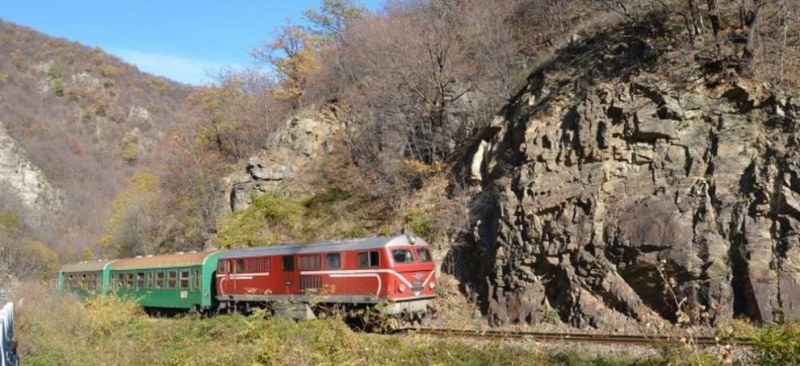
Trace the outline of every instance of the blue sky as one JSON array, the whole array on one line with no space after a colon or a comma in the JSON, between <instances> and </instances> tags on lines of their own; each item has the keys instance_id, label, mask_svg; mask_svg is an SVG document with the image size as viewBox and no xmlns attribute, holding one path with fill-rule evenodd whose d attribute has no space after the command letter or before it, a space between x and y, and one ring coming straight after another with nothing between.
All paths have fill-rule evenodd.
<instances>
[{"instance_id":1,"label":"blue sky","mask_svg":"<svg viewBox=\"0 0 800 366\"><path fill-rule=\"evenodd\" d=\"M284 24L287 20L300 21L303 10L319 7L321 0L210 1L206 0L140 0L136 1L116 0L3 0L0 10L0 18L54 36L61 37L90 46L99 47L137 66L140 70L189 84L209 84L220 70L248 66L253 62L249 54L250 50L270 39L274 29ZM384 0L364 0L371 9L380 9Z\"/></svg>"}]
</instances>

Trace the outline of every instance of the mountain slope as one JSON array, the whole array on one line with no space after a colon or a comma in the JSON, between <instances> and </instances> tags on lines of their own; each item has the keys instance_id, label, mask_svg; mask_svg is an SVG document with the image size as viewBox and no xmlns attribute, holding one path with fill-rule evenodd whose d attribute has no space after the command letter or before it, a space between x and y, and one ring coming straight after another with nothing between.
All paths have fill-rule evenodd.
<instances>
[{"instance_id":1,"label":"mountain slope","mask_svg":"<svg viewBox=\"0 0 800 366\"><path fill-rule=\"evenodd\" d=\"M50 37L26 28L0 21L0 76L0 118L10 135L51 184L63 193L64 209L51 215L49 225L63 228L58 235L60 249L95 243L109 210L109 203L118 189L127 184L127 177L135 170L153 170L162 165L164 151L160 143L170 129L178 129L187 112L183 103L191 88L160 78L147 75L98 49L92 49L76 43ZM0 193L14 196L13 191Z\"/></svg>"}]
</instances>

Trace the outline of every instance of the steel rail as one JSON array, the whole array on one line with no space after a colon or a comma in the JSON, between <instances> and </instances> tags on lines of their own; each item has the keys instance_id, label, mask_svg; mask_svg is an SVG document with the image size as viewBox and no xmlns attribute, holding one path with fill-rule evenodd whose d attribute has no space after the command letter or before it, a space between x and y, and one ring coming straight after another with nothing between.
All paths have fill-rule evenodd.
<instances>
[{"instance_id":1,"label":"steel rail","mask_svg":"<svg viewBox=\"0 0 800 366\"><path fill-rule=\"evenodd\" d=\"M440 337L498 339L516 339L549 342L613 344L646 345L675 344L681 343L699 345L697 346L731 345L751 347L753 343L751 338L721 338L706 336L684 336L658 335L630 335L608 334L564 333L531 332L519 331L485 330L444 329L434 328L401 328L393 331L392 334L415 334L436 336Z\"/></svg>"}]
</instances>

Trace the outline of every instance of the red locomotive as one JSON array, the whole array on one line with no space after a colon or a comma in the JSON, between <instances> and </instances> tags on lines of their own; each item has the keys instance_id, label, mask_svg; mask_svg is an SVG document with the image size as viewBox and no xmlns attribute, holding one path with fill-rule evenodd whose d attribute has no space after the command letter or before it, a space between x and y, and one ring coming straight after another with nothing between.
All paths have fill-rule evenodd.
<instances>
[{"instance_id":1,"label":"red locomotive","mask_svg":"<svg viewBox=\"0 0 800 366\"><path fill-rule=\"evenodd\" d=\"M254 307L267 307L278 313L300 318L310 318L332 308L349 312L370 308L380 309L382 313L394 316L401 320L411 321L418 320L431 310L431 302L435 295L435 267L429 246L423 239L408 235L391 236L335 242L240 249L231 250L220 255L216 275L216 298L221 309L250 309Z\"/></svg>"}]
</instances>

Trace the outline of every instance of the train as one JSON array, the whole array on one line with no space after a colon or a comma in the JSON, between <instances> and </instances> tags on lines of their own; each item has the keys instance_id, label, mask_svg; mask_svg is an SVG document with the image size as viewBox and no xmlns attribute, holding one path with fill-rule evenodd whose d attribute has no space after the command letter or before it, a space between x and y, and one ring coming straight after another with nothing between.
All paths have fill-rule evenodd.
<instances>
[{"instance_id":1,"label":"train","mask_svg":"<svg viewBox=\"0 0 800 366\"><path fill-rule=\"evenodd\" d=\"M63 293L71 293L83 298L99 294L114 294L135 299L148 312L193 310L205 314L263 309L277 315L301 319L308 319L338 313L349 316L356 314L375 313L405 322L419 322L433 311L432 302L436 295L436 267L429 244L412 234L312 243L224 250L214 250L110 260L87 261L64 265L58 273L57 290Z\"/></svg>"}]
</instances>

